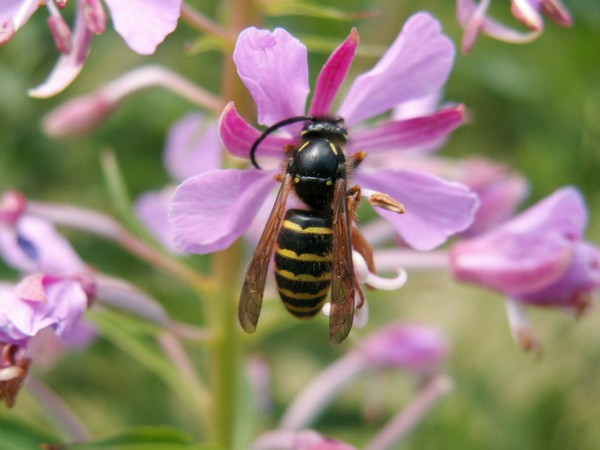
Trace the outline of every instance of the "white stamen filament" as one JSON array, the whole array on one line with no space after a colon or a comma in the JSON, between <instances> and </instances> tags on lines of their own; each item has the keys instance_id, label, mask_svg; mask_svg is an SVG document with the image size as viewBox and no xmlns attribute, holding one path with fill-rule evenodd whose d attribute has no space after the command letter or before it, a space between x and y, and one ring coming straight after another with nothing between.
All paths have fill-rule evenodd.
<instances>
[{"instance_id":1,"label":"white stamen filament","mask_svg":"<svg viewBox=\"0 0 600 450\"><path fill-rule=\"evenodd\" d=\"M367 284L377 289L384 290L396 290L403 286L407 280L407 273L401 268L397 267L396 270L398 275L393 278L384 278L370 272L366 262L362 256L357 252L353 250L353 260L354 266L358 279L361 284Z\"/></svg>"},{"instance_id":2,"label":"white stamen filament","mask_svg":"<svg viewBox=\"0 0 600 450\"><path fill-rule=\"evenodd\" d=\"M525 350L528 351L532 350L536 353L540 353L542 348L541 344L535 335L530 323L527 306L515 299L507 298L505 303L509 325L513 339Z\"/></svg>"}]
</instances>

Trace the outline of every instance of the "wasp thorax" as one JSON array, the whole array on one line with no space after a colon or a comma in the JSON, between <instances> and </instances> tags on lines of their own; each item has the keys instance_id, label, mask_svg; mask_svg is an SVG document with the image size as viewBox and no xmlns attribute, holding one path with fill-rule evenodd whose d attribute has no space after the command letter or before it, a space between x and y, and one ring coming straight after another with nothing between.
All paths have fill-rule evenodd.
<instances>
[{"instance_id":1,"label":"wasp thorax","mask_svg":"<svg viewBox=\"0 0 600 450\"><path fill-rule=\"evenodd\" d=\"M295 190L299 198L312 208L321 209L331 204L334 184L339 175L340 165L344 163L345 158L342 150L327 139L311 139L303 144L295 153L292 165L292 173Z\"/></svg>"},{"instance_id":2,"label":"wasp thorax","mask_svg":"<svg viewBox=\"0 0 600 450\"><path fill-rule=\"evenodd\" d=\"M331 118L333 119L316 120L307 122L301 133L302 139L310 139L315 137L327 139L339 145L343 145L347 143L348 135L341 118Z\"/></svg>"}]
</instances>

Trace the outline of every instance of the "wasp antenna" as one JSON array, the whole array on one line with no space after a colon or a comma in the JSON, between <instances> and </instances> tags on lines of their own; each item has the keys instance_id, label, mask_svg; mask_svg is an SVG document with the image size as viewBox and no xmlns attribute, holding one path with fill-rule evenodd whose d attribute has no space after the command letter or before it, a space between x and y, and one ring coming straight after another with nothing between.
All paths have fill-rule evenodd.
<instances>
[{"instance_id":1,"label":"wasp antenna","mask_svg":"<svg viewBox=\"0 0 600 450\"><path fill-rule=\"evenodd\" d=\"M253 144L250 151L250 160L253 166L260 170L261 168L256 161L255 154L261 142L269 135L278 129L283 127L297 122L306 121L313 121L318 120L313 116L294 116L296 117L289 118L276 123L265 130L261 135Z\"/></svg>"}]
</instances>

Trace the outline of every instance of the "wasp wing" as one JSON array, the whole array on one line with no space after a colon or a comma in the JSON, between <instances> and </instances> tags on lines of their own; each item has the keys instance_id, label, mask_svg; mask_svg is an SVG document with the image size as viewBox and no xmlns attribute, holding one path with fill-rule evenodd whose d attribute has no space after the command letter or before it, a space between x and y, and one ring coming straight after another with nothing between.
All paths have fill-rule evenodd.
<instances>
[{"instance_id":1,"label":"wasp wing","mask_svg":"<svg viewBox=\"0 0 600 450\"><path fill-rule=\"evenodd\" d=\"M238 309L238 315L241 326L246 332L251 333L255 331L261 308L262 302L269 265L275 242L285 213L285 209L287 198L292 186L290 173L286 173L269 218L249 266L241 292Z\"/></svg>"},{"instance_id":2,"label":"wasp wing","mask_svg":"<svg viewBox=\"0 0 600 450\"><path fill-rule=\"evenodd\" d=\"M333 203L333 259L329 337L332 344L340 344L350 332L354 316L354 304L355 288L354 271L352 259L351 230L350 218L348 212L347 185L345 178L339 178L335 184Z\"/></svg>"}]
</instances>

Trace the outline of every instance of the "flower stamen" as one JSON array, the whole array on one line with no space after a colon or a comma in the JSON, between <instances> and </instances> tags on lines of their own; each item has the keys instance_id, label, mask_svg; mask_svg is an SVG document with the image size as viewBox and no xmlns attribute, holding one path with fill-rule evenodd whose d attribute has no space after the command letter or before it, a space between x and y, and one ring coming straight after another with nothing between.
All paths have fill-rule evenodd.
<instances>
[{"instance_id":1,"label":"flower stamen","mask_svg":"<svg viewBox=\"0 0 600 450\"><path fill-rule=\"evenodd\" d=\"M406 210L403 204L397 201L391 197L387 194L379 192L372 192L368 197L368 201L375 207L386 209L386 210L400 214L405 214Z\"/></svg>"}]
</instances>

